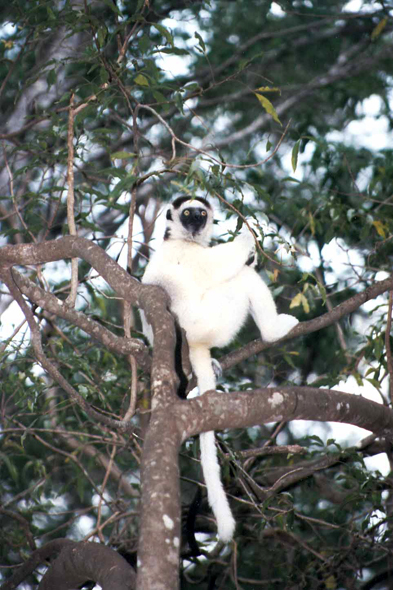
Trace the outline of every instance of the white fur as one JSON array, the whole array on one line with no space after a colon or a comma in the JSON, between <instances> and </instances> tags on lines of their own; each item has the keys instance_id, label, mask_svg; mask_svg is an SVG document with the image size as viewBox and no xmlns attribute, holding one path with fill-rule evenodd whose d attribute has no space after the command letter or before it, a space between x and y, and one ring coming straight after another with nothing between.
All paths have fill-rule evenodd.
<instances>
[{"instance_id":1,"label":"white fur","mask_svg":"<svg viewBox=\"0 0 393 590\"><path fill-rule=\"evenodd\" d=\"M222 347L231 342L243 325L249 313L253 316L264 340L271 342L284 337L299 321L291 315L277 314L273 298L265 283L252 267L246 264L254 252L255 242L253 235L245 225L232 242L209 247L213 225L213 211L198 200L187 200L179 208L169 207L170 215L167 225L170 235L153 256L146 269L143 279L143 283L159 285L165 289L171 300L171 310L186 333L190 351L190 360L197 379L200 394L216 388L215 377L211 362L210 351L211 347ZM228 543L233 535L235 524L221 480L214 435L213 431L200 434L202 466L210 504L216 517L220 539ZM206 210L206 225L199 231L192 233L182 223L180 218L185 209L193 209ZM152 333L142 313L144 332L152 344Z\"/></svg>"}]
</instances>

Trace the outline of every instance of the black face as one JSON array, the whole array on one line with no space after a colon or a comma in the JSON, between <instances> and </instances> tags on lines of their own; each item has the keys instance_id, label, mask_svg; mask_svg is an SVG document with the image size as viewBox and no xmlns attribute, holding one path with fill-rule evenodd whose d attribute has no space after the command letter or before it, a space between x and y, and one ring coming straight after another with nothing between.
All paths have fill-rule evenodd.
<instances>
[{"instance_id":1,"label":"black face","mask_svg":"<svg viewBox=\"0 0 393 590\"><path fill-rule=\"evenodd\" d=\"M188 231L194 235L200 232L206 225L208 217L206 209L197 207L190 207L184 209L180 215L180 220L182 224Z\"/></svg>"}]
</instances>

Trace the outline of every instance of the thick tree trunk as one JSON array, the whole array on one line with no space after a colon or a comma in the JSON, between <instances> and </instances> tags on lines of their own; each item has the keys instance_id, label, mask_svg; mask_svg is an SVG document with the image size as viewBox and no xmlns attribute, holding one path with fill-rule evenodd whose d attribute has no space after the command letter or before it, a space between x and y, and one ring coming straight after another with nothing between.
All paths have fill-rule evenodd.
<instances>
[{"instance_id":1,"label":"thick tree trunk","mask_svg":"<svg viewBox=\"0 0 393 590\"><path fill-rule=\"evenodd\" d=\"M140 533L138 556L138 567L137 590L177 590L179 582L180 514L181 516L178 454L181 441L175 418L171 410L168 406L165 410L157 410L153 414L144 443L142 467L142 491Z\"/></svg>"}]
</instances>

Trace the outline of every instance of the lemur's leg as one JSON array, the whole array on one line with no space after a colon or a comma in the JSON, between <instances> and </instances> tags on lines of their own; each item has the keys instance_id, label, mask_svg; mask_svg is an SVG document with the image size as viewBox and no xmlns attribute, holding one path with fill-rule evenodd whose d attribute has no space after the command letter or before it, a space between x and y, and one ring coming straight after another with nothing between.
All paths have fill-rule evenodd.
<instances>
[{"instance_id":1,"label":"lemur's leg","mask_svg":"<svg viewBox=\"0 0 393 590\"><path fill-rule=\"evenodd\" d=\"M291 315L285 314L278 314L271 292L261 277L251 268L244 269L245 278L244 283L247 287L250 304L250 311L261 333L263 340L270 342L278 340L286 335L298 322L297 318Z\"/></svg>"}]
</instances>

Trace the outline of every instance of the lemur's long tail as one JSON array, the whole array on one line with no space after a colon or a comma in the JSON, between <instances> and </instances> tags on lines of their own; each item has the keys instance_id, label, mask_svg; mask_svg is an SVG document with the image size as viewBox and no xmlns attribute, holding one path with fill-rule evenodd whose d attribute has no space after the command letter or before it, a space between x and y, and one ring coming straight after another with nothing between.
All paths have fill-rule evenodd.
<instances>
[{"instance_id":1,"label":"lemur's long tail","mask_svg":"<svg viewBox=\"0 0 393 590\"><path fill-rule=\"evenodd\" d=\"M210 505L216 518L219 537L223 542L227 543L232 539L235 528L235 523L221 479L214 431L200 433L201 462L205 481L207 487L208 499ZM211 361L210 350L204 347L190 347L190 359L194 372L196 376L200 395L207 391L216 389L216 380Z\"/></svg>"}]
</instances>

